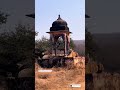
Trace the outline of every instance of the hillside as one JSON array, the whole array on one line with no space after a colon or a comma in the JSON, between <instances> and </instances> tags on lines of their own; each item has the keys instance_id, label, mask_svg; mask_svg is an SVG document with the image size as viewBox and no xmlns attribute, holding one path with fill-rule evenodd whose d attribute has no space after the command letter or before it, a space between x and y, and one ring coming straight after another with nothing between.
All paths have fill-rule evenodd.
<instances>
[{"instance_id":1,"label":"hillside","mask_svg":"<svg viewBox=\"0 0 120 90\"><path fill-rule=\"evenodd\" d=\"M93 34L93 37L97 44L99 48L98 56L99 56L97 60L103 63L106 69L110 71L119 71L120 73L119 69L120 71L120 60L119 62L120 58L120 54L119 56L120 50L120 41L119 43L120 37L120 33L112 33L110 34Z\"/></svg>"},{"instance_id":2,"label":"hillside","mask_svg":"<svg viewBox=\"0 0 120 90\"><path fill-rule=\"evenodd\" d=\"M85 54L85 40L74 40L75 47L75 51L79 53L80 55L84 56Z\"/></svg>"}]
</instances>

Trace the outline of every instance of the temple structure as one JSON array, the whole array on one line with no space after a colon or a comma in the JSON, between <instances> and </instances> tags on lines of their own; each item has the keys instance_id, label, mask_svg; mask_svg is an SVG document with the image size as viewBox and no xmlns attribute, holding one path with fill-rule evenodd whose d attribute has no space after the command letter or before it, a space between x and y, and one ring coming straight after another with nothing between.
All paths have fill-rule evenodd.
<instances>
[{"instance_id":1,"label":"temple structure","mask_svg":"<svg viewBox=\"0 0 120 90\"><path fill-rule=\"evenodd\" d=\"M50 32L46 32L50 34L51 49L51 54L54 56L64 56L68 55L70 47L70 36L71 32L69 31L69 27L67 26L67 22L60 17L60 15L59 15L57 20L52 23L52 27L50 27Z\"/></svg>"}]
</instances>

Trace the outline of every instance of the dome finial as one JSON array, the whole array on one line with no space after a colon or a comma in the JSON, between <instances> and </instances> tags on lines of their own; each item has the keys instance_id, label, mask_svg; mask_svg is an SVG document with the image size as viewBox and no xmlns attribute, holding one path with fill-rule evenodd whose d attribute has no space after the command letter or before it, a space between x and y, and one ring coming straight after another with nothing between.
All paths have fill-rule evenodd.
<instances>
[{"instance_id":1,"label":"dome finial","mask_svg":"<svg viewBox=\"0 0 120 90\"><path fill-rule=\"evenodd\" d=\"M60 14L58 15L58 19L61 19Z\"/></svg>"}]
</instances>

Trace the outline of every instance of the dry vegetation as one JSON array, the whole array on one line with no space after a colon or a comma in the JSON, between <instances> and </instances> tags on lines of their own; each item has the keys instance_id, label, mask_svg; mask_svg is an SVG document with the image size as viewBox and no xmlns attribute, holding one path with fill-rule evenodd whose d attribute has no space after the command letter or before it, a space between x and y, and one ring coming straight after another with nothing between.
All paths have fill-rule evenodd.
<instances>
[{"instance_id":1,"label":"dry vegetation","mask_svg":"<svg viewBox=\"0 0 120 90\"><path fill-rule=\"evenodd\" d=\"M38 69L43 69L41 68L36 64L36 68L35 75L36 75L35 82L35 86L36 90L85 90L85 82L84 77L85 77L84 73L84 69L80 69L79 67L79 69L75 68L71 67L73 68L52 68L53 71L48 73L49 72L38 72ZM70 84L81 84L81 87L79 88L72 88L71 89Z\"/></svg>"},{"instance_id":2,"label":"dry vegetation","mask_svg":"<svg viewBox=\"0 0 120 90\"><path fill-rule=\"evenodd\" d=\"M94 80L93 79L94 85L94 90L120 90L120 74L119 73L115 73L111 74L111 73L104 72L100 74L93 74ZM93 89L92 88L92 90L93 90Z\"/></svg>"}]
</instances>

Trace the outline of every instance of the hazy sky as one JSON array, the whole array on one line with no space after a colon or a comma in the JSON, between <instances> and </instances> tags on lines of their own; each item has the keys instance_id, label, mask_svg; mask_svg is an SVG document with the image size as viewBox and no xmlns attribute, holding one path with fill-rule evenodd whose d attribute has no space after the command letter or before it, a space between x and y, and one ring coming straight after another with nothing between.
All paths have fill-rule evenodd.
<instances>
[{"instance_id":1,"label":"hazy sky","mask_svg":"<svg viewBox=\"0 0 120 90\"><path fill-rule=\"evenodd\" d=\"M29 24L34 26L34 19L24 16L27 14L30 14L35 12L35 0L0 0L0 11L5 12L3 13L7 13L11 16L8 17L8 20L6 24L2 26L4 27L1 29L0 30L3 30L3 28L7 30L11 30L9 29L13 30L15 26L16 25L21 23L22 24Z\"/></svg>"},{"instance_id":2,"label":"hazy sky","mask_svg":"<svg viewBox=\"0 0 120 90\"><path fill-rule=\"evenodd\" d=\"M91 32L96 33L107 33L120 32L120 9L119 11L120 7L120 0L86 0L86 13L90 15L91 17L92 18L86 21L90 21L88 23L88 27Z\"/></svg>"},{"instance_id":3,"label":"hazy sky","mask_svg":"<svg viewBox=\"0 0 120 90\"><path fill-rule=\"evenodd\" d=\"M120 4L120 0L79 0L38 0L0 0L0 10L9 14L10 14L8 21L5 27L7 30L9 26L10 27L14 27L15 25L16 24L26 22L30 24L32 23L34 26L34 19L25 16L25 15L30 13L34 13L34 10L36 10L36 18L35 22L36 26L36 31L40 32L38 37L40 37L44 35L48 37L50 36L44 32L48 32L50 27L51 27L53 21L54 21L58 18L58 14L60 14L62 19L66 20L70 29L71 33L72 32L74 33L71 35L73 39L83 39L85 38L84 21L85 18L84 17L85 12L91 16L91 19L89 19L88 26L89 30L94 33L103 33L120 32L120 10L119 12ZM85 7L86 7L86 11L85 11Z\"/></svg>"},{"instance_id":4,"label":"hazy sky","mask_svg":"<svg viewBox=\"0 0 120 90\"><path fill-rule=\"evenodd\" d=\"M70 30L73 34L71 34L71 38L75 40L81 40L85 39L85 0L35 0L35 16L36 14L35 19L35 30L39 32L38 36L36 37L37 39L43 36L43 35L49 38L49 34L45 33L49 31L50 31L50 27L52 26L53 21L55 21L58 17L59 13L61 17L61 18L66 21L67 21L68 25L68 26Z\"/></svg>"}]
</instances>

